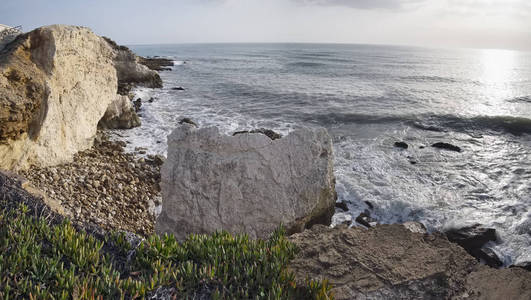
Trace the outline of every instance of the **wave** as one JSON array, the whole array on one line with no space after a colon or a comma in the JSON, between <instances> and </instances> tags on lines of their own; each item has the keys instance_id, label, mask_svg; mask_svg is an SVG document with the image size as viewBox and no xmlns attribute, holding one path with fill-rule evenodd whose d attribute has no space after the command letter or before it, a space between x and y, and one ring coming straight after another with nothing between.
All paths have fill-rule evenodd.
<instances>
[{"instance_id":1,"label":"wave","mask_svg":"<svg viewBox=\"0 0 531 300\"><path fill-rule=\"evenodd\" d=\"M531 103L531 95L527 96L524 96L516 97L506 100L506 102L515 103Z\"/></svg>"},{"instance_id":2,"label":"wave","mask_svg":"<svg viewBox=\"0 0 531 300\"><path fill-rule=\"evenodd\" d=\"M287 66L292 67L304 67L302 68L311 67L322 67L327 65L323 63L313 62L293 62L295 63L291 63L287 64Z\"/></svg>"},{"instance_id":3,"label":"wave","mask_svg":"<svg viewBox=\"0 0 531 300\"><path fill-rule=\"evenodd\" d=\"M402 76L401 79L408 80L412 80L417 82L421 82L452 83L470 83L474 85L479 85L480 83L479 81L463 79L454 78L452 77L430 76Z\"/></svg>"},{"instance_id":4,"label":"wave","mask_svg":"<svg viewBox=\"0 0 531 300\"><path fill-rule=\"evenodd\" d=\"M327 125L342 123L345 124L351 123L362 124L376 124L399 123L405 124L422 130L442 132L451 131L464 132L491 131L504 132L516 135L531 134L531 119L522 117L504 116L484 116L486 115L468 117L452 115L377 115L346 113L328 113L330 114L309 115L304 119L311 120L315 120L320 123Z\"/></svg>"}]
</instances>

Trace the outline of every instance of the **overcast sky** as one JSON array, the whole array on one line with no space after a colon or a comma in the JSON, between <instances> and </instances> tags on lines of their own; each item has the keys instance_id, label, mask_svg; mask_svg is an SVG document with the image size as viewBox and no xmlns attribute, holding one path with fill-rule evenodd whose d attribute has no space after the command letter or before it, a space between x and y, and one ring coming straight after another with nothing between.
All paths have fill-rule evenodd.
<instances>
[{"instance_id":1,"label":"overcast sky","mask_svg":"<svg viewBox=\"0 0 531 300\"><path fill-rule=\"evenodd\" d=\"M123 44L222 42L313 42L391 44L446 47L501 48L531 50L531 0L141 0L52 0L0 0L0 22L9 25L22 25L26 31L46 24L62 23L88 26L99 34L108 36Z\"/></svg>"}]
</instances>

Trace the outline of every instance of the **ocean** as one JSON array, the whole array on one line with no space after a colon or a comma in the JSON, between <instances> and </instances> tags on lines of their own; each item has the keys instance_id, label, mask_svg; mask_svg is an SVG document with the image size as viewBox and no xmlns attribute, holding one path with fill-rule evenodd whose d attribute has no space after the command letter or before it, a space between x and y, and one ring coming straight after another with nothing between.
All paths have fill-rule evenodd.
<instances>
[{"instance_id":1,"label":"ocean","mask_svg":"<svg viewBox=\"0 0 531 300\"><path fill-rule=\"evenodd\" d=\"M500 50L463 50L361 45L309 44L184 44L170 45L130 46L138 55L170 57L177 63L170 71L161 72L164 89L136 89L137 98L143 99L141 115L142 126L131 130L114 132L115 137L129 141L128 150L133 151L137 147L147 147L148 153L165 154L166 138L182 117L189 117L201 126L216 126L228 134L240 130L263 127L285 134L299 126L324 126L333 137L337 197L348 204L349 212L337 209L333 223L351 220L368 208L367 200L375 207L370 213L382 223L420 221L431 231L479 223L497 229L501 242L489 245L507 265L531 260L531 53ZM429 147L435 142L446 142L460 147L463 152L455 152ZM408 149L393 147L396 141L403 141L410 145ZM182 86L184 91L172 90Z\"/></svg>"}]
</instances>

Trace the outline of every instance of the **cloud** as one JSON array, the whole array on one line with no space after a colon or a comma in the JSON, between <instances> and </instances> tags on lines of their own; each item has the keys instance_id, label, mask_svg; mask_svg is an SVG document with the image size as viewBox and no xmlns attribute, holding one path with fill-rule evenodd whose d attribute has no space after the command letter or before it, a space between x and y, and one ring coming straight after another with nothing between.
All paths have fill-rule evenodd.
<instances>
[{"instance_id":1,"label":"cloud","mask_svg":"<svg viewBox=\"0 0 531 300\"><path fill-rule=\"evenodd\" d=\"M292 0L301 4L310 5L333 6L341 6L354 8L359 9L378 9L399 10L404 9L413 4L417 4L426 1L424 0Z\"/></svg>"}]
</instances>

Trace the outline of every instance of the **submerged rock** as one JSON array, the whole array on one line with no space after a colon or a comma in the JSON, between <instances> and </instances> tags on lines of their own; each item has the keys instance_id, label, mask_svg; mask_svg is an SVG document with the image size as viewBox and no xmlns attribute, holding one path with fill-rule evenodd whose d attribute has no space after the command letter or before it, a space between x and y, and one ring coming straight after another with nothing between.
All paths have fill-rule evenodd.
<instances>
[{"instance_id":1,"label":"submerged rock","mask_svg":"<svg viewBox=\"0 0 531 300\"><path fill-rule=\"evenodd\" d=\"M116 95L116 99L110 104L105 113L103 117L98 124L99 127L105 129L128 129L140 126L141 122L131 102L127 96Z\"/></svg>"},{"instance_id":2,"label":"submerged rock","mask_svg":"<svg viewBox=\"0 0 531 300\"><path fill-rule=\"evenodd\" d=\"M174 130L168 138L168 157L162 168L162 182L163 206L161 215L157 218L156 231L173 233L180 239L191 233L211 233L217 230L223 229L233 233L247 233L253 238L265 238L281 224L285 225L289 233L298 232L315 224L330 224L334 212L335 196L331 139L325 129L303 129L294 131L285 137L274 141L262 134L254 134L231 136L220 134L217 128L194 129L192 125L184 124Z\"/></svg>"},{"instance_id":3,"label":"submerged rock","mask_svg":"<svg viewBox=\"0 0 531 300\"><path fill-rule=\"evenodd\" d=\"M438 142L433 144L432 143L432 147L441 149L453 151L457 152L461 152L462 151L460 147L447 143L442 142Z\"/></svg>"},{"instance_id":4,"label":"submerged rock","mask_svg":"<svg viewBox=\"0 0 531 300\"><path fill-rule=\"evenodd\" d=\"M184 91L185 89L182 87L173 87L172 90Z\"/></svg>"},{"instance_id":5,"label":"submerged rock","mask_svg":"<svg viewBox=\"0 0 531 300\"><path fill-rule=\"evenodd\" d=\"M346 212L347 211L349 211L348 205L347 205L346 201L340 201L342 202L337 202L335 203L335 207L341 209Z\"/></svg>"},{"instance_id":6,"label":"submerged rock","mask_svg":"<svg viewBox=\"0 0 531 300\"><path fill-rule=\"evenodd\" d=\"M408 147L409 147L407 143L403 142L396 142L395 141L394 146L399 148L408 149Z\"/></svg>"},{"instance_id":7,"label":"submerged rock","mask_svg":"<svg viewBox=\"0 0 531 300\"><path fill-rule=\"evenodd\" d=\"M54 25L39 28L19 36L0 53L0 137L0 169L24 169L32 165L52 165L70 161L75 153L90 148L97 129L97 125L109 105L115 98L117 87L117 74L113 64L114 52L107 42L85 27Z\"/></svg>"}]
</instances>

